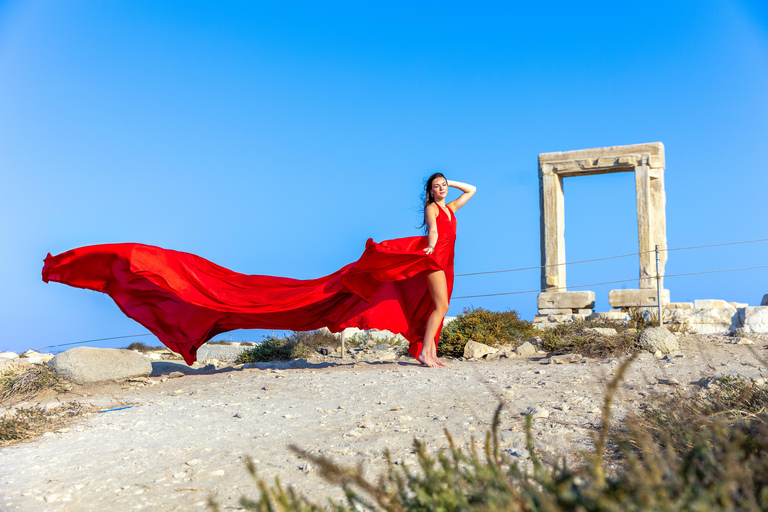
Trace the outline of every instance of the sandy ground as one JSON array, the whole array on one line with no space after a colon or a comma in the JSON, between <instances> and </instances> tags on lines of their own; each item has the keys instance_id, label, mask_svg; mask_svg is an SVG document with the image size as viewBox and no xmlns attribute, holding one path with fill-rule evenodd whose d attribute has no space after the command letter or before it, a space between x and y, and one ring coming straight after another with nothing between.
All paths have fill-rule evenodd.
<instances>
[{"instance_id":1,"label":"sandy ground","mask_svg":"<svg viewBox=\"0 0 768 512\"><path fill-rule=\"evenodd\" d=\"M500 399L505 403L501 430L502 446L509 454L526 460L523 413L537 405L550 415L533 421L536 444L542 454L574 454L592 447L590 435L598 425L604 385L621 363L617 360L589 360L574 364L550 365L542 355L485 362L455 362L447 369L426 369L407 359L389 362L350 362L289 368L284 364L262 369L226 368L216 372L189 374L181 378L153 377L154 385L107 385L76 389L58 400L76 400L106 409L131 405L128 409L87 415L73 422L68 430L0 449L0 511L182 510L205 509L211 496L226 510L237 510L239 496L259 497L243 461L252 456L260 476L293 485L315 500L342 496L339 490L320 479L316 469L287 449L291 443L347 464L363 463L368 475L377 476L386 465L382 454L385 448L406 464L414 461L413 438L424 440L433 450L448 446L443 432L447 427L461 446L468 446L473 436L481 442ZM658 382L660 378L674 378L686 389L703 377L734 374L761 379L768 343L764 337L751 345L735 345L731 337L682 336L680 355L658 360L647 354L633 364L623 384L614 415L620 417L655 393L668 393L672 386Z\"/></svg>"}]
</instances>

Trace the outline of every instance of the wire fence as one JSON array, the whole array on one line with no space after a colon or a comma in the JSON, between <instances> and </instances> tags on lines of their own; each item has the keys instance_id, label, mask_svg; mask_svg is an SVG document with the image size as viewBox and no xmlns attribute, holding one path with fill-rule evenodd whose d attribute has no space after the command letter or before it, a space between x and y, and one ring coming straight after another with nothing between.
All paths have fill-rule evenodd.
<instances>
[{"instance_id":1,"label":"wire fence","mask_svg":"<svg viewBox=\"0 0 768 512\"><path fill-rule=\"evenodd\" d=\"M492 274L506 273L541 269L547 267L572 265L623 258L657 252L655 249L651 251L641 251L613 256L601 257L549 265L532 266L508 269L484 271L455 274L455 277L465 277ZM768 264L739 267L670 274L647 276L648 279L664 279L672 277L677 277L768 268ZM658 252L667 252L699 249L764 242L768 242L768 238L757 239L671 248L659 248ZM533 293L540 293L549 290L540 289L518 290L494 293L454 296L451 300L515 295ZM154 336L150 333L147 333L86 340L43 347L36 350L111 340L137 337ZM611 284L617 284L638 281L639 277L632 278L575 285L568 285L568 288L579 288L594 287Z\"/></svg>"}]
</instances>

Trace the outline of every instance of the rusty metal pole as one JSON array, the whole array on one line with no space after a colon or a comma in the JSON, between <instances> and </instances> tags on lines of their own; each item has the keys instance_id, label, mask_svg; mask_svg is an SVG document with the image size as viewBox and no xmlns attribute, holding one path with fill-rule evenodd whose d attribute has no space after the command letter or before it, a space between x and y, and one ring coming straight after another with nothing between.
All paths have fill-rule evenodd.
<instances>
[{"instance_id":1,"label":"rusty metal pole","mask_svg":"<svg viewBox=\"0 0 768 512\"><path fill-rule=\"evenodd\" d=\"M660 278L661 278L659 270L660 264L659 249L659 245L655 245L656 265L656 276L657 298L658 316L659 322L659 326L663 326L662 311L662 307L660 297L660 288L661 290L660 282Z\"/></svg>"}]
</instances>

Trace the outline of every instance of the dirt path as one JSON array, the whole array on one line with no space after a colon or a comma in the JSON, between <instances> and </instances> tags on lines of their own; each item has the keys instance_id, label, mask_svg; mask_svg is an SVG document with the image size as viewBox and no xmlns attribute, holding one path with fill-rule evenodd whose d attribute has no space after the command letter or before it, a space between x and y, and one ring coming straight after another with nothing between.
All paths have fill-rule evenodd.
<instances>
[{"instance_id":1,"label":"dirt path","mask_svg":"<svg viewBox=\"0 0 768 512\"><path fill-rule=\"evenodd\" d=\"M245 468L245 458L254 457L260 475L271 480L276 476L317 500L342 493L319 478L316 470L286 448L293 443L347 464L364 463L369 475L377 475L384 467L383 451L387 447L397 460L415 461L411 446L414 437L427 441L434 449L447 446L442 430L449 429L459 444L467 446L472 435L482 440L500 398L506 403L502 423L502 445L511 455L526 458L522 413L536 405L550 414L534 421L534 433L540 451L574 454L591 447L589 433L598 425L603 387L620 363L614 360L548 366L540 356L484 362L454 362L450 368L429 370L407 361L360 363L297 369L230 369L210 374L193 374L142 387L107 386L90 389L91 396L75 398L109 408L131 403L133 408L87 415L62 433L51 433L36 440L0 449L0 509L5 511L178 510L204 509L210 495L226 510L237 510L240 495L259 496ZM682 338L680 356L658 360L646 355L634 363L623 385L615 415L621 416L652 394L668 392L669 385L659 383L659 378L675 378L685 387L703 377L736 373L761 379L762 358L768 356L765 338L750 346L730 344L731 338L712 336L686 336Z\"/></svg>"}]
</instances>

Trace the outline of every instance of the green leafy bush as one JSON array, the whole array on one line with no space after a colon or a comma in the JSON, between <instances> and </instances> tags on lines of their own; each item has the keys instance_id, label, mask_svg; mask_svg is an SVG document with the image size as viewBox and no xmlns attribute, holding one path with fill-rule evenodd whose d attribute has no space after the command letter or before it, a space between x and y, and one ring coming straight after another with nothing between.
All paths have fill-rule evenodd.
<instances>
[{"instance_id":1,"label":"green leafy bush","mask_svg":"<svg viewBox=\"0 0 768 512\"><path fill-rule=\"evenodd\" d=\"M537 332L533 327L533 323L520 319L517 311L497 312L480 308L476 309L466 309L453 321L445 326L442 331L437 348L438 355L445 355L459 357L463 355L464 347L468 341L472 340L489 345L515 343L534 336Z\"/></svg>"},{"instance_id":2,"label":"green leafy bush","mask_svg":"<svg viewBox=\"0 0 768 512\"><path fill-rule=\"evenodd\" d=\"M134 342L123 348L129 350L133 350L141 352L149 352L157 350L162 350L166 348L162 346L149 346L143 343L139 342Z\"/></svg>"},{"instance_id":3,"label":"green leafy bush","mask_svg":"<svg viewBox=\"0 0 768 512\"><path fill-rule=\"evenodd\" d=\"M246 350L239 355L236 362L240 363L257 362L264 362L280 360L288 360L308 357L322 347L331 347L340 345L340 341L328 330L322 330L293 332L288 337L266 336L263 341L252 348Z\"/></svg>"},{"instance_id":4,"label":"green leafy bush","mask_svg":"<svg viewBox=\"0 0 768 512\"><path fill-rule=\"evenodd\" d=\"M599 320L588 320L559 324L548 330L539 333L542 347L546 351L556 353L577 353L590 357L613 357L630 354L639 349L639 332L629 331L624 323ZM587 331L588 328L614 328L618 334L610 336Z\"/></svg>"}]
</instances>

